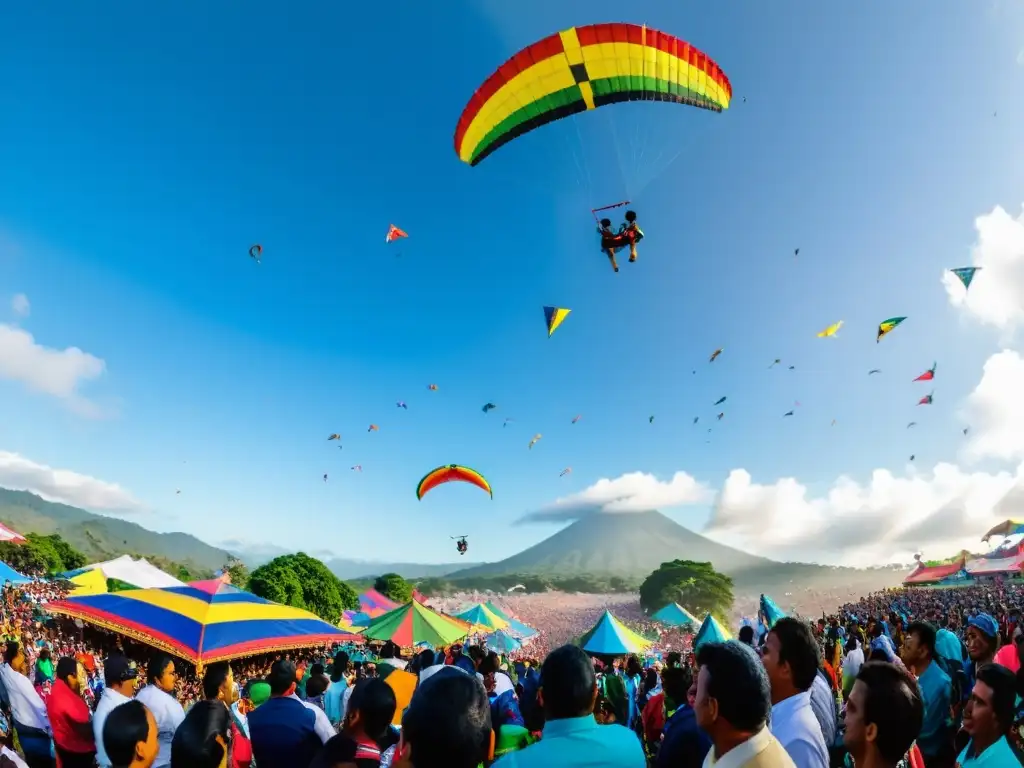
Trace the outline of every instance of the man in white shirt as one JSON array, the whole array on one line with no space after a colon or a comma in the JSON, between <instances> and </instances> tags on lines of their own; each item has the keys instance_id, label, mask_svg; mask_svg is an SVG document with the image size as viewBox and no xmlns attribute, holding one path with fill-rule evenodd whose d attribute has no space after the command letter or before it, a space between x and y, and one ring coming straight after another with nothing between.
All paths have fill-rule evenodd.
<instances>
[{"instance_id":1,"label":"man in white shirt","mask_svg":"<svg viewBox=\"0 0 1024 768\"><path fill-rule=\"evenodd\" d=\"M15 731L28 761L49 759L52 733L46 708L44 703L27 676L28 669L24 651L18 642L7 642L3 658L4 663L0 667L0 677L7 693Z\"/></svg>"},{"instance_id":2,"label":"man in white shirt","mask_svg":"<svg viewBox=\"0 0 1024 768\"><path fill-rule=\"evenodd\" d=\"M314 730L319 738L325 743L337 734L325 711L317 705L302 700L293 689L288 697L297 700L305 707L313 712L315 716ZM304 667L298 666L296 669L296 686L304 675Z\"/></svg>"},{"instance_id":3,"label":"man in white shirt","mask_svg":"<svg viewBox=\"0 0 1024 768\"><path fill-rule=\"evenodd\" d=\"M139 692L136 699L145 705L153 715L158 729L159 752L152 768L169 768L171 761L171 745L175 731L184 719L185 715L182 707L175 696L174 690L177 677L174 661L170 656L164 653L157 653L151 658L147 668L148 685Z\"/></svg>"},{"instance_id":4,"label":"man in white shirt","mask_svg":"<svg viewBox=\"0 0 1024 768\"><path fill-rule=\"evenodd\" d=\"M820 650L808 624L792 617L778 619L768 634L762 659L771 685L771 730L798 768L829 768L829 753L822 730L811 706L811 689L817 675L820 663Z\"/></svg>"},{"instance_id":5,"label":"man in white shirt","mask_svg":"<svg viewBox=\"0 0 1024 768\"><path fill-rule=\"evenodd\" d=\"M111 768L111 762L107 755L103 741L103 727L110 712L114 708L131 700L135 693L138 675L138 670L127 658L118 655L108 658L104 663L105 687L98 702L92 721L97 751L96 757L99 768Z\"/></svg>"}]
</instances>

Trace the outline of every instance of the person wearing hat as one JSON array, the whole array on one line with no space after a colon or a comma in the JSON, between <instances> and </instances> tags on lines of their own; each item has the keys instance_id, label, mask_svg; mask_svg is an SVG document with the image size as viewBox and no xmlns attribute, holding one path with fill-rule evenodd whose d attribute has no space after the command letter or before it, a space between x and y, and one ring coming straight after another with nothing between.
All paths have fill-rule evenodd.
<instances>
[{"instance_id":1,"label":"person wearing hat","mask_svg":"<svg viewBox=\"0 0 1024 768\"><path fill-rule=\"evenodd\" d=\"M997 621L990 615L986 613L979 613L970 617L967 623L965 638L970 662L965 670L968 684L964 687L963 694L965 702L969 695L976 679L977 670L986 664L993 662L998 648L999 629Z\"/></svg>"},{"instance_id":2,"label":"person wearing hat","mask_svg":"<svg viewBox=\"0 0 1024 768\"><path fill-rule=\"evenodd\" d=\"M229 764L230 768L248 768L252 763L252 748L248 720L248 714L267 701L271 695L271 689L269 684L261 680L249 681L242 696L230 706L231 720L231 747Z\"/></svg>"},{"instance_id":3,"label":"person wearing hat","mask_svg":"<svg viewBox=\"0 0 1024 768\"><path fill-rule=\"evenodd\" d=\"M135 693L139 670L125 656L116 655L104 660L105 685L94 714L92 723L97 752L96 759L100 768L111 768L112 764L105 750L102 737L104 724L109 714L114 708L131 700Z\"/></svg>"}]
</instances>

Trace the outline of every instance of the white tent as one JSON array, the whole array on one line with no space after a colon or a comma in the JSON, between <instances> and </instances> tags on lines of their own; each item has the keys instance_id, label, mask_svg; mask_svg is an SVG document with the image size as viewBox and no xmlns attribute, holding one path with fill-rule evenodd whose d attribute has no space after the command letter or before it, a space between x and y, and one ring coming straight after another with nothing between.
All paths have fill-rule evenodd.
<instances>
[{"instance_id":1,"label":"white tent","mask_svg":"<svg viewBox=\"0 0 1024 768\"><path fill-rule=\"evenodd\" d=\"M184 586L184 583L167 574L143 558L135 561L127 554L113 560L86 566L85 570L102 569L105 577L109 579L115 579L140 588L160 588Z\"/></svg>"}]
</instances>

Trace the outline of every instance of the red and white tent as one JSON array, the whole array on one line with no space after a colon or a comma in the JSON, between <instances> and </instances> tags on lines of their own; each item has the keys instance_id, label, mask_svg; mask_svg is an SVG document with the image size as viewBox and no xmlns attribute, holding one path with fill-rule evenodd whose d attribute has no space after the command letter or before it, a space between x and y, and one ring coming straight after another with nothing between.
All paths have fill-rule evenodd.
<instances>
[{"instance_id":1,"label":"red and white tent","mask_svg":"<svg viewBox=\"0 0 1024 768\"><path fill-rule=\"evenodd\" d=\"M24 544L28 541L26 538L12 529L0 522L0 542L10 543L18 545Z\"/></svg>"}]
</instances>

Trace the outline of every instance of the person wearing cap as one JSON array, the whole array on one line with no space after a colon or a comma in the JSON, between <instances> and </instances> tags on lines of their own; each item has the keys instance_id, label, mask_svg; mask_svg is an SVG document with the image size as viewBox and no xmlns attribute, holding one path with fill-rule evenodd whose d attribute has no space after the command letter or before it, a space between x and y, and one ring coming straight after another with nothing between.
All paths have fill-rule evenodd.
<instances>
[{"instance_id":1,"label":"person wearing cap","mask_svg":"<svg viewBox=\"0 0 1024 768\"><path fill-rule=\"evenodd\" d=\"M977 670L986 664L993 662L998 648L999 627L995 619L987 613L978 613L968 620L965 635L966 644L970 663L965 670L967 681L963 694L966 700L976 679Z\"/></svg>"},{"instance_id":2,"label":"person wearing cap","mask_svg":"<svg viewBox=\"0 0 1024 768\"><path fill-rule=\"evenodd\" d=\"M82 698L81 691L85 678L85 670L74 657L66 656L59 659L56 666L56 678L50 695L46 701L48 716L52 727L56 753L63 768L93 768L96 748L89 707Z\"/></svg>"},{"instance_id":3,"label":"person wearing cap","mask_svg":"<svg viewBox=\"0 0 1024 768\"><path fill-rule=\"evenodd\" d=\"M138 669L125 656L116 655L104 660L105 686L93 716L92 726L97 750L96 759L100 768L111 768L111 762L105 750L102 737L104 724L109 714L114 708L131 700L134 696L138 677Z\"/></svg>"},{"instance_id":4,"label":"person wearing cap","mask_svg":"<svg viewBox=\"0 0 1024 768\"><path fill-rule=\"evenodd\" d=\"M252 763L252 749L248 718L248 714L268 700L271 695L271 689L268 683L261 680L249 681L244 695L230 706L231 718L231 745L229 763L230 768L248 768Z\"/></svg>"}]
</instances>

